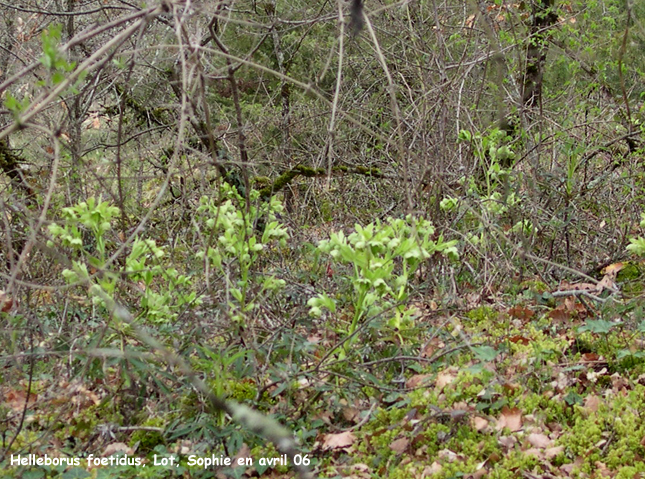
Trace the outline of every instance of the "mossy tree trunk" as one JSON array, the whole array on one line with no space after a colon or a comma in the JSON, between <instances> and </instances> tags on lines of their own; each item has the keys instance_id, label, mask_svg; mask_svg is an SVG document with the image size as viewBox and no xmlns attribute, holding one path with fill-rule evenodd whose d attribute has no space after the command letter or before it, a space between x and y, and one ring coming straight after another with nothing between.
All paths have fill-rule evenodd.
<instances>
[{"instance_id":1,"label":"mossy tree trunk","mask_svg":"<svg viewBox=\"0 0 645 479\"><path fill-rule=\"evenodd\" d=\"M533 19L530 28L530 34L527 47L525 61L525 68L522 80L522 106L529 108L541 105L542 87L544 67L548 51L548 37L550 28L557 22L557 14L555 10L555 0L535 0L532 2L533 14Z\"/></svg>"}]
</instances>

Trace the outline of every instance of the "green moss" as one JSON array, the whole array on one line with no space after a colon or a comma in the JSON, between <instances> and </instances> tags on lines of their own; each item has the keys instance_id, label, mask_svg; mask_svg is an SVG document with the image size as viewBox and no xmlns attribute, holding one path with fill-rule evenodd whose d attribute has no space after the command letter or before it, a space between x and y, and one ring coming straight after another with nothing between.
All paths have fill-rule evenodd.
<instances>
[{"instance_id":1,"label":"green moss","mask_svg":"<svg viewBox=\"0 0 645 479\"><path fill-rule=\"evenodd\" d=\"M271 195L276 193L283 189L286 185L290 183L294 178L300 174L301 169L307 169L303 165L298 165L292 169L287 171L276 178L273 183L269 185L264 187L259 190L260 198L265 199L269 198Z\"/></svg>"},{"instance_id":2,"label":"green moss","mask_svg":"<svg viewBox=\"0 0 645 479\"><path fill-rule=\"evenodd\" d=\"M368 429L373 431L383 427L387 427L393 424L399 423L403 418L408 411L404 409L394 408L387 410L380 407L376 412L373 420L368 423Z\"/></svg>"},{"instance_id":3,"label":"green moss","mask_svg":"<svg viewBox=\"0 0 645 479\"><path fill-rule=\"evenodd\" d=\"M363 175L370 176L381 176L381 171L377 168L369 168L362 166L357 166L355 169L356 172Z\"/></svg>"},{"instance_id":4,"label":"green moss","mask_svg":"<svg viewBox=\"0 0 645 479\"><path fill-rule=\"evenodd\" d=\"M453 437L447 444L448 450L458 450L461 454L479 461L484 460L494 452L501 454L497 441L494 435L485 435L478 432L469 425L462 425L457 430Z\"/></svg>"},{"instance_id":5,"label":"green moss","mask_svg":"<svg viewBox=\"0 0 645 479\"><path fill-rule=\"evenodd\" d=\"M137 430L132 434L129 445L133 447L138 444L138 449L144 453L152 452L154 448L165 443L165 440L162 433L158 431L144 430ZM163 418L151 418L142 424L143 427L150 427L163 428L165 425Z\"/></svg>"},{"instance_id":6,"label":"green moss","mask_svg":"<svg viewBox=\"0 0 645 479\"><path fill-rule=\"evenodd\" d=\"M322 200L320 207L320 210L323 221L327 222L331 221L333 217L333 213L338 210L338 204L334 204L330 201L326 200Z\"/></svg>"},{"instance_id":7,"label":"green moss","mask_svg":"<svg viewBox=\"0 0 645 479\"><path fill-rule=\"evenodd\" d=\"M426 409L428 405L432 405L437 404L438 398L438 392L434 389L417 389L409 393L408 398L412 407L422 410Z\"/></svg>"},{"instance_id":8,"label":"green moss","mask_svg":"<svg viewBox=\"0 0 645 479\"><path fill-rule=\"evenodd\" d=\"M623 268L617 273L616 280L619 282L633 281L642 278L644 272L645 266L644 264L630 261L625 263Z\"/></svg>"},{"instance_id":9,"label":"green moss","mask_svg":"<svg viewBox=\"0 0 645 479\"><path fill-rule=\"evenodd\" d=\"M465 401L468 402L477 401L477 396L483 389L485 382L479 377L474 376L472 373L465 371L461 371L455 380L444 388L444 392L447 405L451 405L457 402Z\"/></svg>"},{"instance_id":10,"label":"green moss","mask_svg":"<svg viewBox=\"0 0 645 479\"><path fill-rule=\"evenodd\" d=\"M469 423L453 419L443 422L439 420L428 420L423 432L415 438L414 447L424 452L417 456L407 456L406 462L390 450L390 443L408 432L403 416L409 412L404 409L378 410L373 421L363 429L367 434L358 441L357 452L363 462L388 477L414 477L430 463L437 461L443 469L433 477L445 479L475 472L478 464L490 457L499 457L498 461L489 463L489 478L515 478L519 471L528 471L537 475L543 474L547 465L536 457L518 450L506 452L500 450L496 435L475 431ZM552 468L569 463L573 457L583 457L585 462L577 468L580 473L591 474L597 470L596 461L601 461L613 472L618 472L617 478L645 471L638 461L645 453L640 441L645 434L645 425L638 412L645 408L645 388L637 383L627 395L607 396L595 413L581 406L569 407L560 396L552 397L542 394L527 393L521 387L516 391L517 405L525 414L532 414L539 424L556 422L564 427L555 443L564 447L566 451L550 461ZM448 400L440 406L448 411L450 400L475 398L482 387L482 377L464 371L443 391ZM436 392L418 390L409 394L410 403L424 415L430 414L429 404L435 404L438 398ZM458 455L460 460L451 462L439 457L440 451L448 449ZM447 442L441 442L440 437L448 437ZM612 438L603 450L604 441Z\"/></svg>"},{"instance_id":11,"label":"green moss","mask_svg":"<svg viewBox=\"0 0 645 479\"><path fill-rule=\"evenodd\" d=\"M271 184L271 180L269 177L263 176L256 176L251 180L254 187L262 187L267 186Z\"/></svg>"},{"instance_id":12,"label":"green moss","mask_svg":"<svg viewBox=\"0 0 645 479\"><path fill-rule=\"evenodd\" d=\"M533 280L526 280L520 283L521 290L525 290L527 289L531 292L537 294L541 294L545 292L550 291L550 288L543 282L539 280L531 279Z\"/></svg>"},{"instance_id":13,"label":"green moss","mask_svg":"<svg viewBox=\"0 0 645 479\"><path fill-rule=\"evenodd\" d=\"M569 415L568 406L560 397L556 399L548 397L544 394L530 393L531 394L521 395L518 404L518 408L526 414L531 414L539 418L542 422L547 423L552 422L565 423L567 415Z\"/></svg>"},{"instance_id":14,"label":"green moss","mask_svg":"<svg viewBox=\"0 0 645 479\"><path fill-rule=\"evenodd\" d=\"M256 186L262 186L259 192L261 198L265 199L278 192L291 182L298 176L302 176L311 178L324 176L328 174L328 170L324 168L315 168L299 164L278 176L273 182L269 181ZM367 176L382 177L381 171L376 168L369 168L358 166L351 170L344 166L334 166L331 171L344 173L351 172Z\"/></svg>"},{"instance_id":15,"label":"green moss","mask_svg":"<svg viewBox=\"0 0 645 479\"><path fill-rule=\"evenodd\" d=\"M645 462L637 462L633 465L621 468L617 474L614 479L632 479L639 476L638 475L642 475L645 471Z\"/></svg>"},{"instance_id":16,"label":"green moss","mask_svg":"<svg viewBox=\"0 0 645 479\"><path fill-rule=\"evenodd\" d=\"M230 398L235 400L239 402L243 402L247 400L254 400L257 394L257 389L254 383L247 381L243 380L241 381L233 381L229 382L230 391L229 394Z\"/></svg>"},{"instance_id":17,"label":"green moss","mask_svg":"<svg viewBox=\"0 0 645 479\"><path fill-rule=\"evenodd\" d=\"M493 323L498 317L498 312L492 308L488 306L481 306L466 313L466 317L474 324L487 323Z\"/></svg>"},{"instance_id":18,"label":"green moss","mask_svg":"<svg viewBox=\"0 0 645 479\"><path fill-rule=\"evenodd\" d=\"M495 469L500 475L491 474L490 477L508 477L510 476L505 475L506 471L515 471L516 475L511 477L518 477L517 471L530 471L539 476L543 471L539 460L535 455L526 454L522 451L515 451L510 453L499 463ZM501 474L503 470L505 474Z\"/></svg>"},{"instance_id":19,"label":"green moss","mask_svg":"<svg viewBox=\"0 0 645 479\"><path fill-rule=\"evenodd\" d=\"M57 421L58 424L62 426L55 434L58 439L65 440L70 436L82 441L88 439L95 434L96 430L101 423L108 423L121 424L123 420L122 416L117 413L111 413L109 410L110 405L106 403L102 403L97 405L93 405L81 410L70 419L69 422L61 423Z\"/></svg>"}]
</instances>

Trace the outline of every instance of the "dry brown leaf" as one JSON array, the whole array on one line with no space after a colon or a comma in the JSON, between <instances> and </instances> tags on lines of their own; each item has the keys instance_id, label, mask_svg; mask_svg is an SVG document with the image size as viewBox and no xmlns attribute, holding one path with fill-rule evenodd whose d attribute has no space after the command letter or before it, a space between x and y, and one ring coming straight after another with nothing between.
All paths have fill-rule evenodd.
<instances>
[{"instance_id":1,"label":"dry brown leaf","mask_svg":"<svg viewBox=\"0 0 645 479\"><path fill-rule=\"evenodd\" d=\"M614 477L615 475L603 462L597 461L594 464L596 468L596 477Z\"/></svg>"},{"instance_id":2,"label":"dry brown leaf","mask_svg":"<svg viewBox=\"0 0 645 479\"><path fill-rule=\"evenodd\" d=\"M410 377L406 382L406 387L410 389L418 388L424 384L428 384L428 379L432 376L429 374L417 374Z\"/></svg>"},{"instance_id":3,"label":"dry brown leaf","mask_svg":"<svg viewBox=\"0 0 645 479\"><path fill-rule=\"evenodd\" d=\"M441 472L443 468L442 465L435 461L429 466L426 466L423 471L421 477L422 479L430 477Z\"/></svg>"},{"instance_id":4,"label":"dry brown leaf","mask_svg":"<svg viewBox=\"0 0 645 479\"><path fill-rule=\"evenodd\" d=\"M618 373L614 373L611 377L612 385L613 390L617 392L629 386L629 381Z\"/></svg>"},{"instance_id":5,"label":"dry brown leaf","mask_svg":"<svg viewBox=\"0 0 645 479\"><path fill-rule=\"evenodd\" d=\"M576 312L576 303L577 301L575 297L571 296L564 298L564 307L567 311L572 312Z\"/></svg>"},{"instance_id":6,"label":"dry brown leaf","mask_svg":"<svg viewBox=\"0 0 645 479\"><path fill-rule=\"evenodd\" d=\"M394 440L389 446L391 450L400 455L401 454L406 450L410 443L410 440L406 438L401 438Z\"/></svg>"},{"instance_id":7,"label":"dry brown leaf","mask_svg":"<svg viewBox=\"0 0 645 479\"><path fill-rule=\"evenodd\" d=\"M0 311L5 312L5 313L10 311L13 306L14 302L13 299L2 290L0 290Z\"/></svg>"},{"instance_id":8,"label":"dry brown leaf","mask_svg":"<svg viewBox=\"0 0 645 479\"><path fill-rule=\"evenodd\" d=\"M457 378L457 371L451 368L443 371L438 374L435 383L436 388L441 390L447 385L453 382Z\"/></svg>"},{"instance_id":9,"label":"dry brown leaf","mask_svg":"<svg viewBox=\"0 0 645 479\"><path fill-rule=\"evenodd\" d=\"M434 337L424 346L420 356L423 358L429 358L433 356L436 351L445 347L445 343L438 338L439 337Z\"/></svg>"},{"instance_id":10,"label":"dry brown leaf","mask_svg":"<svg viewBox=\"0 0 645 479\"><path fill-rule=\"evenodd\" d=\"M319 419L323 421L326 425L331 425L332 421L331 420L334 414L330 411L323 411L313 415L312 419L315 420Z\"/></svg>"},{"instance_id":11,"label":"dry brown leaf","mask_svg":"<svg viewBox=\"0 0 645 479\"><path fill-rule=\"evenodd\" d=\"M370 468L366 464L358 463L360 464L355 464L348 467L344 477L347 477L349 479L371 479Z\"/></svg>"},{"instance_id":12,"label":"dry brown leaf","mask_svg":"<svg viewBox=\"0 0 645 479\"><path fill-rule=\"evenodd\" d=\"M522 415L521 411L517 408L509 408L505 406L501 411L500 417L496 426L496 429L499 430L506 428L513 432L519 431L522 427Z\"/></svg>"},{"instance_id":13,"label":"dry brown leaf","mask_svg":"<svg viewBox=\"0 0 645 479\"><path fill-rule=\"evenodd\" d=\"M597 285L596 284L595 290L597 293L601 293L604 289L607 289L611 291L617 291L617 287L613 280L609 275L605 275Z\"/></svg>"},{"instance_id":14,"label":"dry brown leaf","mask_svg":"<svg viewBox=\"0 0 645 479\"><path fill-rule=\"evenodd\" d=\"M342 414L344 418L344 419L350 422L358 423L360 420L360 411L355 407L349 406L344 408L343 407Z\"/></svg>"},{"instance_id":15,"label":"dry brown leaf","mask_svg":"<svg viewBox=\"0 0 645 479\"><path fill-rule=\"evenodd\" d=\"M106 457L114 455L116 453L122 452L128 455L134 454L134 450L126 444L121 442L117 442L108 445L103 452L102 456Z\"/></svg>"},{"instance_id":16,"label":"dry brown leaf","mask_svg":"<svg viewBox=\"0 0 645 479\"><path fill-rule=\"evenodd\" d=\"M466 305L468 309L474 309L478 307L480 305L482 298L481 294L477 293L470 293L466 294Z\"/></svg>"},{"instance_id":17,"label":"dry brown leaf","mask_svg":"<svg viewBox=\"0 0 645 479\"><path fill-rule=\"evenodd\" d=\"M583 362L593 362L597 361L600 357L597 353L591 352L589 353L583 353L581 356Z\"/></svg>"},{"instance_id":18,"label":"dry brown leaf","mask_svg":"<svg viewBox=\"0 0 645 479\"><path fill-rule=\"evenodd\" d=\"M523 345L527 345L530 343L529 339L523 336L519 335L514 335L516 336L511 336L509 339L510 342Z\"/></svg>"},{"instance_id":19,"label":"dry brown leaf","mask_svg":"<svg viewBox=\"0 0 645 479\"><path fill-rule=\"evenodd\" d=\"M619 263L615 263L607 266L601 270L601 274L605 275L610 276L613 281L616 277L617 273L623 269L624 269L625 265L624 263L620 262Z\"/></svg>"},{"instance_id":20,"label":"dry brown leaf","mask_svg":"<svg viewBox=\"0 0 645 479\"><path fill-rule=\"evenodd\" d=\"M597 412L600 404L600 398L594 394L590 394L585 398L584 403L584 407L590 412Z\"/></svg>"},{"instance_id":21,"label":"dry brown leaf","mask_svg":"<svg viewBox=\"0 0 645 479\"><path fill-rule=\"evenodd\" d=\"M524 306L516 306L509 309L508 312L509 316L513 317L518 319L527 321L533 318L534 312L526 307Z\"/></svg>"},{"instance_id":22,"label":"dry brown leaf","mask_svg":"<svg viewBox=\"0 0 645 479\"><path fill-rule=\"evenodd\" d=\"M4 396L4 403L15 412L21 412L24 410L26 397L27 396L26 391L20 390L9 390ZM28 400L28 406L32 405L36 402L37 396L35 393L30 393Z\"/></svg>"},{"instance_id":23,"label":"dry brown leaf","mask_svg":"<svg viewBox=\"0 0 645 479\"><path fill-rule=\"evenodd\" d=\"M572 317L569 311L565 310L563 306L559 306L548 313L548 317L558 322L563 322L567 321Z\"/></svg>"},{"instance_id":24,"label":"dry brown leaf","mask_svg":"<svg viewBox=\"0 0 645 479\"><path fill-rule=\"evenodd\" d=\"M517 439L513 436L501 436L498 438L498 442L503 448L508 449L510 449L515 446L516 442L517 444Z\"/></svg>"},{"instance_id":25,"label":"dry brown leaf","mask_svg":"<svg viewBox=\"0 0 645 479\"><path fill-rule=\"evenodd\" d=\"M188 455L194 450L195 446L195 445L192 441L188 440L182 440L172 448L172 451L179 454L184 455Z\"/></svg>"},{"instance_id":26,"label":"dry brown leaf","mask_svg":"<svg viewBox=\"0 0 645 479\"><path fill-rule=\"evenodd\" d=\"M488 474L488 470L484 467L486 463L482 463L478 469L475 473L469 475L470 479L480 479L484 477Z\"/></svg>"},{"instance_id":27,"label":"dry brown leaf","mask_svg":"<svg viewBox=\"0 0 645 479\"><path fill-rule=\"evenodd\" d=\"M83 407L88 407L92 405L91 402L95 405L99 405L101 401L98 395L94 392L88 389L83 385L79 383L75 383L69 386L68 392L72 395L71 400L72 404Z\"/></svg>"},{"instance_id":28,"label":"dry brown leaf","mask_svg":"<svg viewBox=\"0 0 645 479\"><path fill-rule=\"evenodd\" d=\"M445 449L437 452L437 458L444 459L449 462L454 462L459 459L459 455L452 451L448 449Z\"/></svg>"},{"instance_id":29,"label":"dry brown leaf","mask_svg":"<svg viewBox=\"0 0 645 479\"><path fill-rule=\"evenodd\" d=\"M504 382L502 385L503 390L508 393L512 394L519 390L522 386L521 385L507 382Z\"/></svg>"},{"instance_id":30,"label":"dry brown leaf","mask_svg":"<svg viewBox=\"0 0 645 479\"><path fill-rule=\"evenodd\" d=\"M548 447L552 445L552 440L547 436L543 434L537 433L533 433L528 435L527 439L530 444L536 448L542 449L546 449Z\"/></svg>"},{"instance_id":31,"label":"dry brown leaf","mask_svg":"<svg viewBox=\"0 0 645 479\"><path fill-rule=\"evenodd\" d=\"M350 431L334 434L329 434L325 435L322 447L323 450L329 450L334 449L345 448L351 446L356 440L356 436Z\"/></svg>"},{"instance_id":32,"label":"dry brown leaf","mask_svg":"<svg viewBox=\"0 0 645 479\"><path fill-rule=\"evenodd\" d=\"M554 458L560 454L564 452L564 446L557 446L553 447L545 448L544 453L544 457L549 460Z\"/></svg>"},{"instance_id":33,"label":"dry brown leaf","mask_svg":"<svg viewBox=\"0 0 645 479\"><path fill-rule=\"evenodd\" d=\"M471 418L471 423L474 428L478 431L482 431L483 430L488 426L489 422L489 421L484 418L477 416Z\"/></svg>"},{"instance_id":34,"label":"dry brown leaf","mask_svg":"<svg viewBox=\"0 0 645 479\"><path fill-rule=\"evenodd\" d=\"M540 459L543 459L544 453L543 455L543 451L537 448L530 448L523 451L523 454L528 456L531 455L536 457Z\"/></svg>"}]
</instances>

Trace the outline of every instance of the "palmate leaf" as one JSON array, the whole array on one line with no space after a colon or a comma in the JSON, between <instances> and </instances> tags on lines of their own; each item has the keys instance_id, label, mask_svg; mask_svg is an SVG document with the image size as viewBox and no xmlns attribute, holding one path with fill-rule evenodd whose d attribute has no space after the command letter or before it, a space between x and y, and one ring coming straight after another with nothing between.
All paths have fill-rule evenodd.
<instances>
[{"instance_id":1,"label":"palmate leaf","mask_svg":"<svg viewBox=\"0 0 645 479\"><path fill-rule=\"evenodd\" d=\"M623 323L620 322L616 323L604 320L587 320L585 325L578 328L579 332L589 331L590 332L600 334L608 334L612 328Z\"/></svg>"},{"instance_id":2,"label":"palmate leaf","mask_svg":"<svg viewBox=\"0 0 645 479\"><path fill-rule=\"evenodd\" d=\"M475 355L480 361L489 362L494 360L498 356L498 352L495 348L488 346L479 346L477 347L473 347L472 350Z\"/></svg>"}]
</instances>

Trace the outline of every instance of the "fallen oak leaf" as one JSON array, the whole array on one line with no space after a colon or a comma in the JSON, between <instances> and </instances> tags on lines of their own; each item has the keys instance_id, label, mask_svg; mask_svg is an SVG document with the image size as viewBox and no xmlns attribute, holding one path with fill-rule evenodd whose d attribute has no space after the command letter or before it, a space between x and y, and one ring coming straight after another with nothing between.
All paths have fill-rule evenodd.
<instances>
[{"instance_id":1,"label":"fallen oak leaf","mask_svg":"<svg viewBox=\"0 0 645 479\"><path fill-rule=\"evenodd\" d=\"M400 438L395 440L389 445L390 449L399 455L403 453L406 450L410 443L410 440L406 438Z\"/></svg>"},{"instance_id":2,"label":"fallen oak leaf","mask_svg":"<svg viewBox=\"0 0 645 479\"><path fill-rule=\"evenodd\" d=\"M517 306L510 308L507 312L510 316L518 319L527 321L533 318L534 312L526 307L522 306Z\"/></svg>"},{"instance_id":3,"label":"fallen oak leaf","mask_svg":"<svg viewBox=\"0 0 645 479\"><path fill-rule=\"evenodd\" d=\"M543 434L537 433L533 433L528 435L527 439L530 444L536 448L545 449L551 445L553 441L547 436Z\"/></svg>"},{"instance_id":4,"label":"fallen oak leaf","mask_svg":"<svg viewBox=\"0 0 645 479\"><path fill-rule=\"evenodd\" d=\"M471 418L471 424L479 433L483 430L488 426L489 422L489 421L484 418L478 416L474 416L476 417Z\"/></svg>"},{"instance_id":5,"label":"fallen oak leaf","mask_svg":"<svg viewBox=\"0 0 645 479\"><path fill-rule=\"evenodd\" d=\"M457 372L454 368L450 368L439 373L437 376L435 383L435 387L440 390L441 390L446 386L454 381L457 377Z\"/></svg>"},{"instance_id":6,"label":"fallen oak leaf","mask_svg":"<svg viewBox=\"0 0 645 479\"><path fill-rule=\"evenodd\" d=\"M325 435L322 447L323 450L328 450L335 449L346 448L352 445L356 441L356 437L351 431L348 431L335 434L329 434Z\"/></svg>"},{"instance_id":7,"label":"fallen oak leaf","mask_svg":"<svg viewBox=\"0 0 645 479\"><path fill-rule=\"evenodd\" d=\"M506 406L504 406L501 411L500 417L495 428L499 431L506 428L513 432L519 431L522 427L522 412L517 408L509 408Z\"/></svg>"},{"instance_id":8,"label":"fallen oak leaf","mask_svg":"<svg viewBox=\"0 0 645 479\"><path fill-rule=\"evenodd\" d=\"M584 407L588 412L593 413L597 412L600 405L601 401L599 397L593 394L592 394L588 396L587 396L584 401Z\"/></svg>"}]
</instances>

